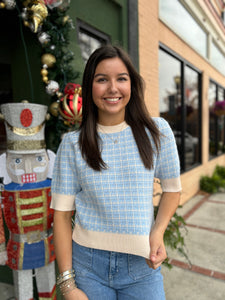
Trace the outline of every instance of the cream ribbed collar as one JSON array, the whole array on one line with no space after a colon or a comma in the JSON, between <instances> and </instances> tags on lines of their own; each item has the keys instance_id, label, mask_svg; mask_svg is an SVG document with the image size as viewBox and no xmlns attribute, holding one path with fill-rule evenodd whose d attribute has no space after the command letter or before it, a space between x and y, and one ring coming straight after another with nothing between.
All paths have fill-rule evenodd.
<instances>
[{"instance_id":1,"label":"cream ribbed collar","mask_svg":"<svg viewBox=\"0 0 225 300\"><path fill-rule=\"evenodd\" d=\"M103 133L113 133L120 132L127 128L128 127L128 123L127 125L126 121L123 121L122 123L115 125L111 126L107 126L99 124L97 124L97 131Z\"/></svg>"}]
</instances>

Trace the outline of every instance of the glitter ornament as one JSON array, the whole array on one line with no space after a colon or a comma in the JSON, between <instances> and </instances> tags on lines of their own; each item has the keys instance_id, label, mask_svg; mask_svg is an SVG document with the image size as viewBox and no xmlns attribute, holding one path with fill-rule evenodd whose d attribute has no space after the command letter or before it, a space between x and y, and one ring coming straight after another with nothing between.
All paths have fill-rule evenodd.
<instances>
[{"instance_id":1,"label":"glitter ornament","mask_svg":"<svg viewBox=\"0 0 225 300\"><path fill-rule=\"evenodd\" d=\"M47 94L51 95L52 97L59 89L59 85L56 81L52 80L51 79L46 87L46 90Z\"/></svg>"},{"instance_id":2,"label":"glitter ornament","mask_svg":"<svg viewBox=\"0 0 225 300\"><path fill-rule=\"evenodd\" d=\"M49 68L53 67L56 61L56 60L55 56L49 53L45 53L47 54L43 54L41 58L41 61L43 65L47 65Z\"/></svg>"},{"instance_id":3,"label":"glitter ornament","mask_svg":"<svg viewBox=\"0 0 225 300\"><path fill-rule=\"evenodd\" d=\"M38 35L38 39L41 44L44 45L48 44L50 41L50 35L44 32L40 32Z\"/></svg>"},{"instance_id":4,"label":"glitter ornament","mask_svg":"<svg viewBox=\"0 0 225 300\"><path fill-rule=\"evenodd\" d=\"M66 122L68 125L73 124L80 123L82 119L82 103L81 90L81 86L78 84L68 83L65 88L64 93L64 97L60 98L59 111L60 114Z\"/></svg>"}]
</instances>

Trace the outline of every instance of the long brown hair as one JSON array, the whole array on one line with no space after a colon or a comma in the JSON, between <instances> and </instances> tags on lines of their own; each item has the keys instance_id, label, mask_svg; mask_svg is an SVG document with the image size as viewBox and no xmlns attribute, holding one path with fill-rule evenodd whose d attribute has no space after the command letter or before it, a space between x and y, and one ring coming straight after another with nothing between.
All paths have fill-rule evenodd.
<instances>
[{"instance_id":1,"label":"long brown hair","mask_svg":"<svg viewBox=\"0 0 225 300\"><path fill-rule=\"evenodd\" d=\"M131 128L142 160L144 165L147 169L153 169L153 148L145 128L148 129L153 139L158 154L160 143L160 133L158 128L148 113L144 100L144 83L142 78L135 69L128 54L124 50L119 47L110 45L106 45L99 48L92 53L86 65L83 76L82 89L82 121L79 131L80 129L79 143L82 155L90 167L97 171L99 171L106 168L106 165L101 156L100 149L100 138L96 128L98 117L98 110L92 99L92 87L95 71L97 66L102 60L117 57L122 60L128 70L131 81L131 97L125 109L125 120Z\"/></svg>"}]
</instances>

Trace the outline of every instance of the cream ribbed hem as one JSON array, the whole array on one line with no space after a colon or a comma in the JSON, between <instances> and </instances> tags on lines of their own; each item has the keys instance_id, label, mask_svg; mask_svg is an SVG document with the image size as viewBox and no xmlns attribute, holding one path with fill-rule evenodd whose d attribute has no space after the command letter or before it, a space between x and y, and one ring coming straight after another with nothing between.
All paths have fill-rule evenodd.
<instances>
[{"instance_id":1,"label":"cream ribbed hem","mask_svg":"<svg viewBox=\"0 0 225 300\"><path fill-rule=\"evenodd\" d=\"M149 237L148 235L143 236L137 235L133 235L113 233L97 232L84 229L80 226L76 224L73 233L73 240L77 243L83 246L103 250L112 251L116 252L127 253L144 257L148 259L150 254Z\"/></svg>"},{"instance_id":2,"label":"cream ribbed hem","mask_svg":"<svg viewBox=\"0 0 225 300\"><path fill-rule=\"evenodd\" d=\"M55 210L64 211L71 211L75 210L75 196L73 195L66 195L62 194L52 193L52 197L50 205L50 209L51 208Z\"/></svg>"},{"instance_id":3,"label":"cream ribbed hem","mask_svg":"<svg viewBox=\"0 0 225 300\"><path fill-rule=\"evenodd\" d=\"M165 192L180 192L182 190L180 178L179 176L178 178L164 179L159 180L161 181L161 183L162 191Z\"/></svg>"}]
</instances>

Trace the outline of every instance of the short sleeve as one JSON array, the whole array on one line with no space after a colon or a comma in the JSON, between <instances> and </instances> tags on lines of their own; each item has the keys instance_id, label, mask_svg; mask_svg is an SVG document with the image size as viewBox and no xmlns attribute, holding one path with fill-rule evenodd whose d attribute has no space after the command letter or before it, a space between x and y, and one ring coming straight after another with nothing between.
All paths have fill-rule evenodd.
<instances>
[{"instance_id":1,"label":"short sleeve","mask_svg":"<svg viewBox=\"0 0 225 300\"><path fill-rule=\"evenodd\" d=\"M58 149L54 165L52 181L51 189L52 193L51 208L62 211L70 211L75 209L75 197L77 193L81 190L81 188L78 182L76 171L75 153L75 149L73 139L75 136L71 133L67 133L64 137Z\"/></svg>"},{"instance_id":2,"label":"short sleeve","mask_svg":"<svg viewBox=\"0 0 225 300\"><path fill-rule=\"evenodd\" d=\"M181 191L180 172L180 163L178 154L177 147L175 140L174 135L167 121L162 118L157 118L157 122L161 133L161 145L159 153L156 162L155 177L160 179L161 183L162 190L165 192L176 192Z\"/></svg>"}]
</instances>

